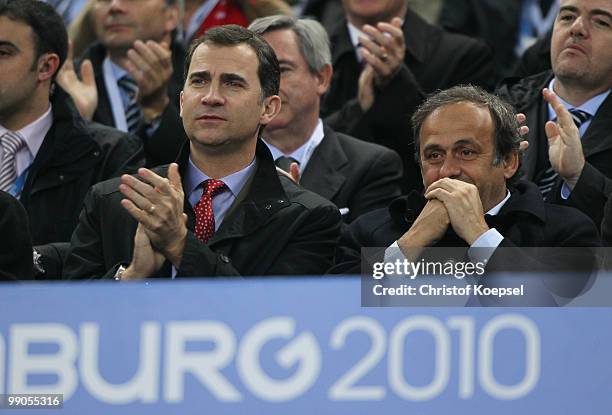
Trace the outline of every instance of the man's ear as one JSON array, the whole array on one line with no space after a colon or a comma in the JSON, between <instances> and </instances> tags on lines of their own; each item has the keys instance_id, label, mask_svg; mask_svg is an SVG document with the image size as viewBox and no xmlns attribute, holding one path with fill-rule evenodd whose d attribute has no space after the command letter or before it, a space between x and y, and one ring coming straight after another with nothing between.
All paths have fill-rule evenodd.
<instances>
[{"instance_id":1,"label":"man's ear","mask_svg":"<svg viewBox=\"0 0 612 415\"><path fill-rule=\"evenodd\" d=\"M59 69L60 64L60 60L58 55L54 53L45 53L38 58L37 67L38 80L41 82L50 81Z\"/></svg>"},{"instance_id":2,"label":"man's ear","mask_svg":"<svg viewBox=\"0 0 612 415\"><path fill-rule=\"evenodd\" d=\"M333 73L333 67L329 64L325 64L322 69L315 73L317 81L317 92L319 96L324 95L327 91L330 85L331 80Z\"/></svg>"},{"instance_id":3,"label":"man's ear","mask_svg":"<svg viewBox=\"0 0 612 415\"><path fill-rule=\"evenodd\" d=\"M503 160L504 176L507 180L514 176L519 167L519 154L517 150L510 152L510 154Z\"/></svg>"},{"instance_id":4,"label":"man's ear","mask_svg":"<svg viewBox=\"0 0 612 415\"><path fill-rule=\"evenodd\" d=\"M260 120L260 124L267 125L271 121L277 116L281 109L281 98L277 95L273 95L264 99L263 105L264 105L262 114Z\"/></svg>"}]
</instances>

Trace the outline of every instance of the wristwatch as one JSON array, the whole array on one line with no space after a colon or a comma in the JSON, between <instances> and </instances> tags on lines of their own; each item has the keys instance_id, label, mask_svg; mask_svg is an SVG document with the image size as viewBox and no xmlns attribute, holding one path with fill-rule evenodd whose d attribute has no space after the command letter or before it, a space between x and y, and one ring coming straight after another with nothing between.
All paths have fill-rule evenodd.
<instances>
[{"instance_id":1,"label":"wristwatch","mask_svg":"<svg viewBox=\"0 0 612 415\"><path fill-rule=\"evenodd\" d=\"M124 265L120 265L117 270L114 276L114 280L117 281L121 281L123 275L126 270L126 268Z\"/></svg>"}]
</instances>

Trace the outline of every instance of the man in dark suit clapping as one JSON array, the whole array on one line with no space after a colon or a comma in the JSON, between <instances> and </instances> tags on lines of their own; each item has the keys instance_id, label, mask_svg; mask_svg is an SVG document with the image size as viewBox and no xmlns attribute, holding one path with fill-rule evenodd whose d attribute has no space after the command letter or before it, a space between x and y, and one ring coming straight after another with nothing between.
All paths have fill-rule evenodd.
<instances>
[{"instance_id":1,"label":"man in dark suit clapping","mask_svg":"<svg viewBox=\"0 0 612 415\"><path fill-rule=\"evenodd\" d=\"M73 278L105 277L124 280L152 277L321 274L331 265L339 232L340 216L335 206L319 196L301 188L285 175L277 172L268 148L259 139L262 130L280 111L281 101L278 95L280 69L274 52L261 37L239 26L230 25L213 28L192 44L186 60L186 78L180 101L181 114L189 142L183 149L176 164L155 170L141 169L138 178L126 175L120 180L108 181L93 187L86 201L79 225L73 235L64 273Z\"/></svg>"}]
</instances>

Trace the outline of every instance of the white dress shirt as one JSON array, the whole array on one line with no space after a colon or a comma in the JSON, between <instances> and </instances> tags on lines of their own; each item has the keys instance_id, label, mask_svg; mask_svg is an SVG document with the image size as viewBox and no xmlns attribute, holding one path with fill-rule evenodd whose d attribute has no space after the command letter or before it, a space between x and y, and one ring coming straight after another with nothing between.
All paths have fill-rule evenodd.
<instances>
[{"instance_id":1,"label":"white dress shirt","mask_svg":"<svg viewBox=\"0 0 612 415\"><path fill-rule=\"evenodd\" d=\"M20 149L15 156L15 163L16 173L18 178L23 175L27 175L27 171L37 155L46 135L50 129L53 123L53 118L52 107L50 103L48 110L36 120L16 132L24 139L26 146ZM0 124L0 138L9 130ZM0 166L3 162L3 155L0 150ZM14 196L19 197L21 192L21 188Z\"/></svg>"},{"instance_id":2,"label":"white dress shirt","mask_svg":"<svg viewBox=\"0 0 612 415\"><path fill-rule=\"evenodd\" d=\"M610 88L608 90L593 97L578 107L575 107L563 99L559 96L557 96L559 100L568 110L577 109L586 112L592 117L581 124L579 129L580 137L582 138L592 121L600 107L607 98L610 93ZM561 190L561 197L565 200L569 198L571 191L564 180ZM557 116L554 110L550 104L547 105L548 111L548 119L556 122ZM555 79L553 78L549 83L548 88L550 91L554 91L554 83Z\"/></svg>"},{"instance_id":3,"label":"white dress shirt","mask_svg":"<svg viewBox=\"0 0 612 415\"><path fill-rule=\"evenodd\" d=\"M324 127L321 119L319 119L317 125L310 138L305 143L290 154L286 154L273 145L267 142L265 138L262 138L263 142L267 145L270 150L275 161L282 156L291 157L299 163L299 168L300 172L304 171L313 153L317 147L322 141L324 137Z\"/></svg>"}]
</instances>

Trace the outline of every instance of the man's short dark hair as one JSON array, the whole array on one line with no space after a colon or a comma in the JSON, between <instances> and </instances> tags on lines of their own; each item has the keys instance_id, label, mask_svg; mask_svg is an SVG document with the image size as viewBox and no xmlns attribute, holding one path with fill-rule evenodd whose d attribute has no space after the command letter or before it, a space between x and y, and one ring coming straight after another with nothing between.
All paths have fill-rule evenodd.
<instances>
[{"instance_id":1,"label":"man's short dark hair","mask_svg":"<svg viewBox=\"0 0 612 415\"><path fill-rule=\"evenodd\" d=\"M487 108L493 121L494 127L493 135L495 154L493 165L497 166L514 152L519 150L519 144L522 139L519 133L519 126L514 108L503 100L479 87L470 85L459 85L433 94L423 102L412 116L413 135L415 140L416 160L420 163L419 149L420 145L420 132L423 124L428 116L441 107L458 103L468 102L480 107ZM516 174L508 182L515 182L521 174ZM519 160L521 154L519 151Z\"/></svg>"},{"instance_id":2,"label":"man's short dark hair","mask_svg":"<svg viewBox=\"0 0 612 415\"><path fill-rule=\"evenodd\" d=\"M58 55L60 60L58 69L63 64L67 56L68 48L68 39L67 32L61 17L51 5L37 0L0 0L0 16L5 16L14 21L22 22L31 27L34 36L34 43L36 54L33 64L34 69L39 57L46 53L54 53Z\"/></svg>"},{"instance_id":3,"label":"man's short dark hair","mask_svg":"<svg viewBox=\"0 0 612 415\"><path fill-rule=\"evenodd\" d=\"M252 48L256 54L258 59L258 77L261 85L262 95L262 99L274 95L278 95L280 84L280 67L276 56L270 45L260 36L243 27L236 25L225 25L212 28L206 31L203 35L192 42L189 48L185 62L184 77L187 81L189 69L193 54L199 45L204 44L226 47L233 46L237 46L241 44L246 44Z\"/></svg>"}]
</instances>

